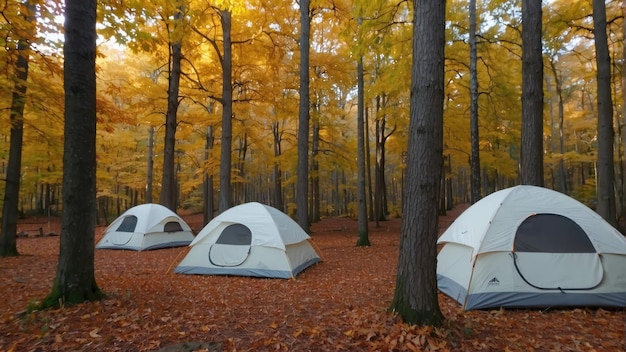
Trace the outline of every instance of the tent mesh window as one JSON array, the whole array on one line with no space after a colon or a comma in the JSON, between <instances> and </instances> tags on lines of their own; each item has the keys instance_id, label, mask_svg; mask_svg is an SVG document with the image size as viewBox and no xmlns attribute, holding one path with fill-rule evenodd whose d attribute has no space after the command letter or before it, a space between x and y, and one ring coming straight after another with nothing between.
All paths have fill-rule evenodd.
<instances>
[{"instance_id":1,"label":"tent mesh window","mask_svg":"<svg viewBox=\"0 0 626 352\"><path fill-rule=\"evenodd\" d=\"M134 232L136 227L137 221L137 217L133 215L129 215L129 216L124 217L121 224L118 227L116 231L119 232Z\"/></svg>"},{"instance_id":2,"label":"tent mesh window","mask_svg":"<svg viewBox=\"0 0 626 352\"><path fill-rule=\"evenodd\" d=\"M164 232L176 232L183 231L183 230L179 222L171 221L169 222L167 222L164 226Z\"/></svg>"},{"instance_id":3,"label":"tent mesh window","mask_svg":"<svg viewBox=\"0 0 626 352\"><path fill-rule=\"evenodd\" d=\"M216 240L216 244L239 245L251 245L251 232L249 228L244 225L240 224L231 224L225 228L220 235L220 237Z\"/></svg>"},{"instance_id":4,"label":"tent mesh window","mask_svg":"<svg viewBox=\"0 0 626 352\"><path fill-rule=\"evenodd\" d=\"M564 216L555 214L535 214L525 219L518 228L515 236L514 245L514 250L521 252L567 253L595 253L596 251L584 230L576 223L572 220Z\"/></svg>"}]
</instances>

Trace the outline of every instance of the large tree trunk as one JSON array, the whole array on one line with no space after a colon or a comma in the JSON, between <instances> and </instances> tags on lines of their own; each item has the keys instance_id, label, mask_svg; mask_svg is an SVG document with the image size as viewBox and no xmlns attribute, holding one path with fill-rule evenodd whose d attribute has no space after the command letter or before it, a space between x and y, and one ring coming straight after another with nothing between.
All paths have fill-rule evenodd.
<instances>
[{"instance_id":1,"label":"large tree trunk","mask_svg":"<svg viewBox=\"0 0 626 352\"><path fill-rule=\"evenodd\" d=\"M231 13L224 9L221 13L223 36L223 57L222 64L223 76L222 99L223 104L222 117L222 140L220 156L220 178L219 191L218 212L221 213L232 207L232 191L231 180L232 158L232 119L233 115L232 98L232 53L231 30Z\"/></svg>"},{"instance_id":2,"label":"large tree trunk","mask_svg":"<svg viewBox=\"0 0 626 352\"><path fill-rule=\"evenodd\" d=\"M598 173L597 196L598 203L597 212L609 223L617 227L614 185L615 180L613 146L614 140L613 117L613 110L611 92L611 73L610 60L607 41L606 24L606 9L604 0L593 0L593 8L594 30L597 70L597 88L598 96L597 100L598 112Z\"/></svg>"},{"instance_id":3,"label":"large tree trunk","mask_svg":"<svg viewBox=\"0 0 626 352\"><path fill-rule=\"evenodd\" d=\"M170 60L168 90L168 103L166 116L163 166L162 175L162 187L160 197L160 204L175 212L177 207L177 188L175 164L175 147L176 141L175 137L177 125L177 114L179 103L179 88L181 72L182 48L181 39L177 39L173 42L169 43L170 49ZM183 11L181 4L174 15L174 31L177 30L183 17L182 11ZM177 38L180 36L175 33L170 33L170 37Z\"/></svg>"},{"instance_id":4,"label":"large tree trunk","mask_svg":"<svg viewBox=\"0 0 626 352\"><path fill-rule=\"evenodd\" d=\"M401 241L394 298L390 308L398 313L406 323L438 326L442 324L443 317L439 309L436 272L437 254L436 242L438 230L438 203L441 180L443 142L444 59L445 31L445 2L437 0L414 0L413 35L413 56L411 86L411 98L406 186L401 233Z\"/></svg>"},{"instance_id":5,"label":"large tree trunk","mask_svg":"<svg viewBox=\"0 0 626 352\"><path fill-rule=\"evenodd\" d=\"M471 182L470 186L471 192L471 204L475 203L482 197L481 192L480 157L479 155L480 151L479 144L480 146L478 115L478 101L479 93L478 89L477 68L476 28L476 0L470 0L469 5L470 30L469 33L470 55L470 126L471 150L470 158L471 178Z\"/></svg>"},{"instance_id":6,"label":"large tree trunk","mask_svg":"<svg viewBox=\"0 0 626 352\"><path fill-rule=\"evenodd\" d=\"M310 29L309 0L300 0L300 23L301 27L300 36L300 86L299 93L300 97L299 106L298 135L298 154L296 192L297 222L308 234L309 230L308 207L308 167L309 131L309 63Z\"/></svg>"},{"instance_id":7,"label":"large tree trunk","mask_svg":"<svg viewBox=\"0 0 626 352\"><path fill-rule=\"evenodd\" d=\"M539 186L544 186L543 171L543 71L542 48L542 15L541 0L522 0L522 115L521 160L521 183Z\"/></svg>"},{"instance_id":8,"label":"large tree trunk","mask_svg":"<svg viewBox=\"0 0 626 352\"><path fill-rule=\"evenodd\" d=\"M87 300L96 300L102 298L102 294L96 283L94 272L94 245L96 210L96 83L95 68L96 46L96 0L66 0L65 19L64 69L65 107L63 173L63 202L59 258L55 281L51 293L42 303L42 307L77 304Z\"/></svg>"},{"instance_id":9,"label":"large tree trunk","mask_svg":"<svg viewBox=\"0 0 626 352\"><path fill-rule=\"evenodd\" d=\"M357 141L358 145L357 152L357 196L358 230L357 246L369 246L370 242L368 234L368 223L367 210L366 193L365 166L364 113L364 76L363 59L359 56L357 67L358 86L357 93L358 97L357 118Z\"/></svg>"},{"instance_id":10,"label":"large tree trunk","mask_svg":"<svg viewBox=\"0 0 626 352\"><path fill-rule=\"evenodd\" d=\"M15 256L19 255L16 244L18 211L22 153L25 99L27 88L26 82L28 78L30 48L30 42L34 36L36 19L35 13L36 9L34 4L27 0L19 9L24 21L30 25L22 31L17 31L16 35L19 39L17 45L17 58L14 70L14 84L10 112L10 121L11 125L10 136L9 156L6 174L6 181L2 215L2 220L0 236L0 257Z\"/></svg>"}]
</instances>

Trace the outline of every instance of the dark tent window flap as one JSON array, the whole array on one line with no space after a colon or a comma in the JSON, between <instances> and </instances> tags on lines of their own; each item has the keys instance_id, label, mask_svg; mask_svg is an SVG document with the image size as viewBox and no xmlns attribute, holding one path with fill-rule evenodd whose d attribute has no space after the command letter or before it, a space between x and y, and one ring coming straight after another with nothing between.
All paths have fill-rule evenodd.
<instances>
[{"instance_id":1,"label":"dark tent window flap","mask_svg":"<svg viewBox=\"0 0 626 352\"><path fill-rule=\"evenodd\" d=\"M514 250L521 252L569 253L595 253L596 251L584 230L576 223L572 220L564 216L555 214L535 214L524 220L517 230L514 242Z\"/></svg>"},{"instance_id":2,"label":"dark tent window flap","mask_svg":"<svg viewBox=\"0 0 626 352\"><path fill-rule=\"evenodd\" d=\"M231 224L224 229L220 235L216 242L217 244L240 245L251 245L251 232L249 228L244 225L240 224Z\"/></svg>"},{"instance_id":3,"label":"dark tent window flap","mask_svg":"<svg viewBox=\"0 0 626 352\"><path fill-rule=\"evenodd\" d=\"M129 215L124 218L119 226L116 231L121 232L134 232L136 227L137 221L137 217L133 215Z\"/></svg>"},{"instance_id":4,"label":"dark tent window flap","mask_svg":"<svg viewBox=\"0 0 626 352\"><path fill-rule=\"evenodd\" d=\"M172 222L167 222L164 226L164 232L176 232L183 231L183 230L179 222L170 221Z\"/></svg>"}]
</instances>

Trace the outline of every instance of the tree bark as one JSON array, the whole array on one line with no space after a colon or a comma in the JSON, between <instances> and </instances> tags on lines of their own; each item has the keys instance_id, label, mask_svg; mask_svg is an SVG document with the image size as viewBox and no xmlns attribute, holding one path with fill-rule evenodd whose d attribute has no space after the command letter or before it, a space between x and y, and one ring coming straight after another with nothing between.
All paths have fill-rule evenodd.
<instances>
[{"instance_id":1,"label":"tree bark","mask_svg":"<svg viewBox=\"0 0 626 352\"><path fill-rule=\"evenodd\" d=\"M543 70L542 47L542 15L541 0L522 0L522 112L521 171L521 183L539 186L544 186L543 171Z\"/></svg>"},{"instance_id":2,"label":"tree bark","mask_svg":"<svg viewBox=\"0 0 626 352\"><path fill-rule=\"evenodd\" d=\"M310 16L309 14L310 0L300 0L300 39L299 43L300 47L300 86L299 91L300 99L299 104L298 137L298 152L296 194L297 221L304 231L309 232L308 205L308 174L309 125L309 118L310 114L309 107L309 57L310 35Z\"/></svg>"},{"instance_id":3,"label":"tree bark","mask_svg":"<svg viewBox=\"0 0 626 352\"><path fill-rule=\"evenodd\" d=\"M16 50L17 56L14 71L14 85L10 110L10 120L11 124L9 154L6 176L5 192L3 201L2 220L0 236L0 257L15 256L19 255L16 242L19 199L23 138L24 112L27 88L26 82L28 78L29 59L31 48L30 43L35 34L36 14L36 7L31 1L27 0L20 7L20 13L25 23L30 25L23 31L17 31L16 35L18 39Z\"/></svg>"},{"instance_id":4,"label":"tree bark","mask_svg":"<svg viewBox=\"0 0 626 352\"><path fill-rule=\"evenodd\" d=\"M606 8L604 0L593 0L594 38L596 52L597 74L597 88L598 96L597 100L598 116L598 171L597 198L598 202L597 213L613 226L618 227L616 216L615 194L614 187L615 179L613 146L614 140L613 117L613 109L611 93L611 66L608 47L606 28Z\"/></svg>"},{"instance_id":5,"label":"tree bark","mask_svg":"<svg viewBox=\"0 0 626 352\"><path fill-rule=\"evenodd\" d=\"M145 197L145 203L153 203L153 181L154 159L154 135L155 131L153 126L150 126L149 129L148 149L147 164L146 190Z\"/></svg>"},{"instance_id":6,"label":"tree bark","mask_svg":"<svg viewBox=\"0 0 626 352\"><path fill-rule=\"evenodd\" d=\"M368 223L367 210L366 193L365 164L365 142L364 137L365 133L364 126L364 75L363 60L361 56L358 58L357 69L358 84L357 93L358 104L357 111L357 163L357 197L358 229L357 246L371 246L368 234Z\"/></svg>"},{"instance_id":7,"label":"tree bark","mask_svg":"<svg viewBox=\"0 0 626 352\"><path fill-rule=\"evenodd\" d=\"M220 153L220 166L218 212L221 213L232 207L232 189L231 180L232 158L232 120L233 116L232 97L232 51L231 28L231 13L224 9L221 13L223 36L223 52L222 67L223 75L222 98L223 105L221 126L222 128L222 141Z\"/></svg>"},{"instance_id":8,"label":"tree bark","mask_svg":"<svg viewBox=\"0 0 626 352\"><path fill-rule=\"evenodd\" d=\"M273 141L274 156L275 156L277 160L274 164L273 177L274 182L273 197L273 206L281 211L285 211L284 206L283 198L282 179L282 171L278 159L282 154L282 149L281 145L282 141L282 133L280 123L276 121L272 123Z\"/></svg>"},{"instance_id":9,"label":"tree bark","mask_svg":"<svg viewBox=\"0 0 626 352\"><path fill-rule=\"evenodd\" d=\"M94 247L96 211L96 80L95 69L96 47L96 0L66 0L65 19L64 70L65 108L63 174L63 204L61 226L60 251L55 281L50 295L40 305L46 307L78 304L86 300L97 300L103 296L96 283L94 272Z\"/></svg>"},{"instance_id":10,"label":"tree bark","mask_svg":"<svg viewBox=\"0 0 626 352\"><path fill-rule=\"evenodd\" d=\"M479 98L477 71L476 25L476 0L470 0L469 5L469 10L470 28L469 33L470 55L470 125L471 151L470 157L471 179L470 187L471 191L471 203L474 204L482 197L480 167L480 145L478 115L478 96Z\"/></svg>"},{"instance_id":11,"label":"tree bark","mask_svg":"<svg viewBox=\"0 0 626 352\"><path fill-rule=\"evenodd\" d=\"M177 207L177 188L175 164L175 152L177 120L177 114L179 103L179 88L181 72L182 50L182 43L179 38L168 44L171 50L170 57L171 61L169 71L168 94L168 103L166 116L165 131L164 153L160 200L160 204L175 212ZM178 31L183 19L183 5L179 5L174 16L174 32ZM180 36L175 33L170 33L170 37L177 38Z\"/></svg>"},{"instance_id":12,"label":"tree bark","mask_svg":"<svg viewBox=\"0 0 626 352\"><path fill-rule=\"evenodd\" d=\"M203 199L204 197L203 206L203 224L206 225L213 217L214 203L213 186L214 188L213 175L211 172L205 172L203 179ZM211 157L214 141L213 130L213 126L208 126L206 131L205 138L205 161L208 163Z\"/></svg>"},{"instance_id":13,"label":"tree bark","mask_svg":"<svg viewBox=\"0 0 626 352\"><path fill-rule=\"evenodd\" d=\"M403 218L401 230L401 240L395 291L394 297L390 309L398 313L409 324L440 326L444 320L438 305L436 270L437 256L436 242L438 230L438 203L441 180L443 144L444 59L445 33L445 2L437 0L414 0L413 35L413 53L407 172L405 186L406 197L403 206Z\"/></svg>"}]
</instances>

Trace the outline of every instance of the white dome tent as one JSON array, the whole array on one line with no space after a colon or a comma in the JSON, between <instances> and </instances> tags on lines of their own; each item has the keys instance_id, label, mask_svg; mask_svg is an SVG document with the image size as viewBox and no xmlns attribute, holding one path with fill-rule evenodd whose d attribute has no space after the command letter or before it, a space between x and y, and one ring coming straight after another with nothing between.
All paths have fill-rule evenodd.
<instances>
[{"instance_id":1,"label":"white dome tent","mask_svg":"<svg viewBox=\"0 0 626 352\"><path fill-rule=\"evenodd\" d=\"M506 307L556 307L579 306L626 307L626 238L591 209L567 195L541 187L522 185L495 192L482 199L463 212L439 238L438 244L444 244L438 256L437 273L439 290L461 303L465 310Z\"/></svg>"},{"instance_id":2,"label":"white dome tent","mask_svg":"<svg viewBox=\"0 0 626 352\"><path fill-rule=\"evenodd\" d=\"M143 251L170 247L187 246L194 238L193 232L187 223L174 212L159 204L148 203L135 206L127 210L109 225L105 231L103 236L96 246L97 249L119 249Z\"/></svg>"},{"instance_id":3,"label":"white dome tent","mask_svg":"<svg viewBox=\"0 0 626 352\"><path fill-rule=\"evenodd\" d=\"M230 208L213 219L201 230L190 245L191 249L175 270L175 273L191 274L248 276L292 279L300 272L309 266L322 260L311 245L309 235L293 220L282 212L272 207L254 202L250 202Z\"/></svg>"}]
</instances>

